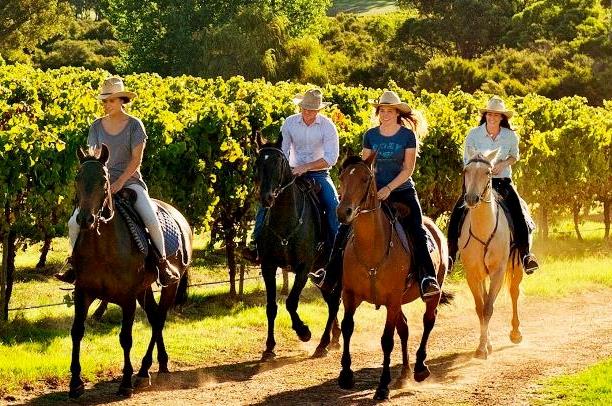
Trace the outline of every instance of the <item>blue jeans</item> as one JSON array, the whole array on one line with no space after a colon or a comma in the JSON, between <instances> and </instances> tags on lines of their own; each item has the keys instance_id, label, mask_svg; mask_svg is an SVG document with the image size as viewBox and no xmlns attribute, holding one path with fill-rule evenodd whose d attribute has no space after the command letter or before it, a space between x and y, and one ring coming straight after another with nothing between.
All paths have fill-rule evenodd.
<instances>
[{"instance_id":1,"label":"blue jeans","mask_svg":"<svg viewBox=\"0 0 612 406\"><path fill-rule=\"evenodd\" d=\"M314 180L321 188L318 195L327 220L328 232L327 244L330 248L332 246L339 226L336 210L339 202L337 192L328 171L322 170L323 171L308 172L302 176L306 178ZM260 206L257 211L255 225L253 235L253 240L257 241L262 229L266 211L266 209Z\"/></svg>"}]
</instances>

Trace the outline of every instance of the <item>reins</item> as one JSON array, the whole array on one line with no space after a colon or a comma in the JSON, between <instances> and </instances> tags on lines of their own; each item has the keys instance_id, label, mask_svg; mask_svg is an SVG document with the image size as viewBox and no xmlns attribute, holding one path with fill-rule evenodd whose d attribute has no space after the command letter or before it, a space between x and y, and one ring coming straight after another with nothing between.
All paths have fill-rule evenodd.
<instances>
[{"instance_id":1,"label":"reins","mask_svg":"<svg viewBox=\"0 0 612 406\"><path fill-rule=\"evenodd\" d=\"M95 159L90 159L82 162L81 166L82 166L88 163L96 163L102 166L105 174L105 178L106 182L105 186L106 196L100 208L97 213L94 217L94 223L97 234L101 235L99 228L100 222L109 223L114 217L114 205L111 190L110 180L108 175L108 171L105 165L99 161ZM105 208L108 208L110 213L108 217L103 217L103 212Z\"/></svg>"}]
</instances>

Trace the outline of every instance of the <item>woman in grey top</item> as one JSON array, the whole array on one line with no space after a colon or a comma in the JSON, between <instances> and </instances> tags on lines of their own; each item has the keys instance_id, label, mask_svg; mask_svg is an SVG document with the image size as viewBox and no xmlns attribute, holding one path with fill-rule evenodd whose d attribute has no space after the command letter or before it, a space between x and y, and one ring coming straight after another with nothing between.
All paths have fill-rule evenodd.
<instances>
[{"instance_id":1,"label":"woman in grey top","mask_svg":"<svg viewBox=\"0 0 612 406\"><path fill-rule=\"evenodd\" d=\"M160 274L160 283L165 286L179 281L179 272L168 265L162 231L156 215L155 206L148 194L146 185L143 180L140 170L147 137L144 127L141 121L125 112L124 106L137 96L134 92L125 91L123 81L117 77L110 77L103 82L98 99L102 102L105 114L102 118L96 119L90 128L87 142L89 147L93 149L96 155L100 153L103 143L107 146L110 154L107 164L111 185L111 193L115 193L126 187L136 192L137 198L134 207L142 219L150 234L153 242L160 254L160 258L158 266ZM68 222L71 251L74 247L79 233L79 226L76 220L78 212L78 207ZM75 279L75 272L71 269L63 274L56 274L57 278L63 281L72 283Z\"/></svg>"},{"instance_id":2,"label":"woman in grey top","mask_svg":"<svg viewBox=\"0 0 612 406\"><path fill-rule=\"evenodd\" d=\"M521 205L519 196L511 179L512 171L511 166L519 159L518 138L514 131L510 128L509 120L514 113L506 109L503 101L499 97L495 96L489 100L486 108L480 109L481 117L479 126L472 129L467 136L464 149L464 166L470 160L471 151L490 151L499 148L498 158L492 169L492 186L504 200L510 210L514 226L514 240L521 256L524 269L526 273L531 274L539 267L534 255L530 253L529 240L529 233L526 216ZM458 241L465 210L463 192L453 210L449 223L448 237L449 255L454 262L458 249Z\"/></svg>"}]
</instances>

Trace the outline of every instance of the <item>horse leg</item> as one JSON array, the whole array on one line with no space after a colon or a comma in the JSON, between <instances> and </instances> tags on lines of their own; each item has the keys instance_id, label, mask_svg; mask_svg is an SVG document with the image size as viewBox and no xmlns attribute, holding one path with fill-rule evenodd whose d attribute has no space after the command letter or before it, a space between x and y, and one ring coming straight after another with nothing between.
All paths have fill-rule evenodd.
<instances>
[{"instance_id":1,"label":"horse leg","mask_svg":"<svg viewBox=\"0 0 612 406\"><path fill-rule=\"evenodd\" d=\"M132 300L122 305L122 313L123 311L122 324L119 339L124 355L124 360L123 377L117 394L128 397L131 396L133 392L132 379L133 369L130 358L130 353L132 345L132 330L135 314L136 301Z\"/></svg>"},{"instance_id":2,"label":"horse leg","mask_svg":"<svg viewBox=\"0 0 612 406\"><path fill-rule=\"evenodd\" d=\"M396 304L392 306L387 306L387 316L383 334L381 338L381 345L383 352L383 368L379 384L374 396L374 400L384 400L389 398L389 390L388 386L391 381L390 364L390 358L394 343L394 335L395 329L401 308L401 304Z\"/></svg>"},{"instance_id":3,"label":"horse leg","mask_svg":"<svg viewBox=\"0 0 612 406\"><path fill-rule=\"evenodd\" d=\"M145 354L142 360L140 369L135 379L134 386L137 389L150 385L151 381L149 371L152 364L152 355L157 339L156 334L157 328L156 328L159 322L157 316L157 307L151 286L146 291L139 295L138 300L141 306L145 311L152 330L151 338Z\"/></svg>"},{"instance_id":4,"label":"horse leg","mask_svg":"<svg viewBox=\"0 0 612 406\"><path fill-rule=\"evenodd\" d=\"M292 327L297 334L300 340L307 343L311 337L311 332L308 327L300 318L297 312L298 304L300 295L307 281L307 270L311 267L307 267L303 264L301 264L296 267L296 273L293 285L286 301L286 307L290 315L292 322Z\"/></svg>"},{"instance_id":5,"label":"horse leg","mask_svg":"<svg viewBox=\"0 0 612 406\"><path fill-rule=\"evenodd\" d=\"M165 346L163 335L163 331L167 317L167 313L172 306L174 302L179 284L174 284L163 288L162 287L159 305L157 311L158 322L156 334L157 340L157 358L159 366L159 373L169 373L168 364L169 358Z\"/></svg>"},{"instance_id":6,"label":"horse leg","mask_svg":"<svg viewBox=\"0 0 612 406\"><path fill-rule=\"evenodd\" d=\"M490 276L490 284L489 291L485 299L483 312L484 324L487 339L486 344L487 352L492 354L492 345L489 334L489 323L492 316L494 307L494 303L499 293L503 284L504 274L504 269L499 269Z\"/></svg>"},{"instance_id":7,"label":"horse leg","mask_svg":"<svg viewBox=\"0 0 612 406\"><path fill-rule=\"evenodd\" d=\"M276 292L276 277L275 273L276 269L268 264L262 264L262 274L264 279L266 290L266 297L267 301L266 308L266 313L268 325L268 331L266 343L266 348L262 355L262 361L266 361L275 357L274 349L276 344L274 337L274 326L277 313Z\"/></svg>"},{"instance_id":8,"label":"horse leg","mask_svg":"<svg viewBox=\"0 0 612 406\"><path fill-rule=\"evenodd\" d=\"M399 380L400 387L402 387L406 380L410 372L409 358L407 348L409 333L408 325L406 317L400 308L400 313L397 318L396 327L397 332L400 338L402 353L402 369L401 374Z\"/></svg>"},{"instance_id":9,"label":"horse leg","mask_svg":"<svg viewBox=\"0 0 612 406\"><path fill-rule=\"evenodd\" d=\"M337 321L337 314L339 309L340 299L340 290L336 289L330 295L323 295L328 307L328 319L322 336L319 344L313 355L314 358L326 356L328 351L327 348L331 342L330 338L330 334L333 328L337 329L334 333L340 332ZM336 335L336 344L338 344L338 338Z\"/></svg>"},{"instance_id":10,"label":"horse leg","mask_svg":"<svg viewBox=\"0 0 612 406\"><path fill-rule=\"evenodd\" d=\"M512 269L506 272L512 272L512 276L510 288L510 293L512 301L513 314L512 321L512 330L510 334L510 338L512 343L517 344L522 341L522 335L519 329L520 322L518 316L518 300L520 291L519 288L523 275L522 269L518 266L511 265Z\"/></svg>"},{"instance_id":11,"label":"horse leg","mask_svg":"<svg viewBox=\"0 0 612 406\"><path fill-rule=\"evenodd\" d=\"M467 279L468 285L472 293L474 299L476 312L479 320L480 328L480 336L479 345L475 352L475 358L487 359L487 350L486 345L488 341L488 336L487 338L488 331L484 327L484 319L483 315L484 307L484 291L483 284L479 281L475 280L468 275Z\"/></svg>"},{"instance_id":12,"label":"horse leg","mask_svg":"<svg viewBox=\"0 0 612 406\"><path fill-rule=\"evenodd\" d=\"M423 318L423 333L419 348L417 349L414 374L414 378L417 382L421 382L428 378L431 372L425 362L427 355L427 345L430 334L435 324L437 313L438 300L431 300L426 303L426 309Z\"/></svg>"},{"instance_id":13,"label":"horse leg","mask_svg":"<svg viewBox=\"0 0 612 406\"><path fill-rule=\"evenodd\" d=\"M71 331L72 345L71 367L70 365L71 377L69 388L69 398L77 398L84 393L84 383L81 378L80 351L80 344L85 332L85 321L88 310L93 300L80 289L76 287L74 295L75 314Z\"/></svg>"},{"instance_id":14,"label":"horse leg","mask_svg":"<svg viewBox=\"0 0 612 406\"><path fill-rule=\"evenodd\" d=\"M102 318L104 314L107 309L108 303L107 301L101 301L101 302L91 317L97 321L101 321Z\"/></svg>"},{"instance_id":15,"label":"horse leg","mask_svg":"<svg viewBox=\"0 0 612 406\"><path fill-rule=\"evenodd\" d=\"M341 324L341 328L343 340L343 354L341 360L342 369L339 376L338 381L339 386L343 389L350 389L354 387L354 375L351 369L350 341L354 328L354 314L356 309L359 304L352 293L343 292L342 296L344 304L344 316Z\"/></svg>"}]
</instances>

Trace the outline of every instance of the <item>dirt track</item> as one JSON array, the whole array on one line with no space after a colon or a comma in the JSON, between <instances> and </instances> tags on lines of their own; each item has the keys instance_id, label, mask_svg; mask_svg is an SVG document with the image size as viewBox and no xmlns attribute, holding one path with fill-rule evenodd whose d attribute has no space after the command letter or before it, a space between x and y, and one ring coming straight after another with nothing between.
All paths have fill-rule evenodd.
<instances>
[{"instance_id":1,"label":"dirt track","mask_svg":"<svg viewBox=\"0 0 612 406\"><path fill-rule=\"evenodd\" d=\"M455 304L441 310L429 344L428 362L433 375L421 385L412 380L402 388L393 387L389 404L455 404L492 405L527 404L543 378L576 371L612 354L612 290L608 289L575 298L556 299L522 298L520 308L521 328L524 339L520 345L511 345L508 335L510 328L510 304L507 296L500 297L493 317L491 329L494 351L486 361L472 359L478 340L478 325L471 300L465 293L459 294ZM332 352L327 358L315 360L309 358L316 344L314 339L309 344L278 343L276 361L259 363L260 349L247 349L241 354L223 354L196 369L177 370L161 379L154 375L152 387L126 400L114 395L119 382L106 382L87 388L86 393L75 404L98 404L111 403L119 405L204 404L375 404L371 399L380 375L382 358L379 341L384 312L381 308L381 325L360 326L359 309L356 316L356 328L352 343L353 367L356 380L355 390L347 391L338 388L336 381L340 368L340 351ZM409 314L411 364L422 332L419 306ZM392 359L394 378L399 375L401 357L397 337ZM47 404L58 399L57 394L45 394L30 400L30 404Z\"/></svg>"}]
</instances>

